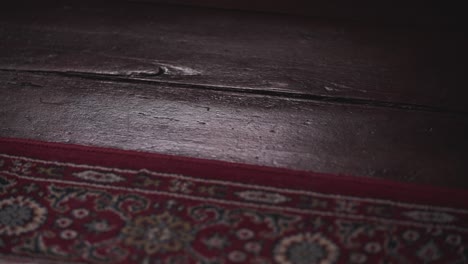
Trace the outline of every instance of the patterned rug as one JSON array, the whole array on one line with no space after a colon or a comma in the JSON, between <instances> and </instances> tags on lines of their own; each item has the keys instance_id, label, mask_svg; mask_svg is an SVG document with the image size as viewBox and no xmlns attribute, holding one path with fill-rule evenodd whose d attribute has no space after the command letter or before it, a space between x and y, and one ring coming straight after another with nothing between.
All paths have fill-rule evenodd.
<instances>
[{"instance_id":1,"label":"patterned rug","mask_svg":"<svg viewBox=\"0 0 468 264\"><path fill-rule=\"evenodd\" d=\"M0 139L0 263L256 263L468 263L468 191L406 184L365 178L327 175L188 158L70 145L35 142L26 140Z\"/></svg>"}]
</instances>

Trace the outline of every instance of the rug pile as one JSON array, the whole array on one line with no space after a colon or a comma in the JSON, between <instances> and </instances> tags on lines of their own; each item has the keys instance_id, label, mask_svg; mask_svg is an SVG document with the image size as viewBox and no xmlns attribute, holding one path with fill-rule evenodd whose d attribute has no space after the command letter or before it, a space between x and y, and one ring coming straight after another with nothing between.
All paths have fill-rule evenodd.
<instances>
[{"instance_id":1,"label":"rug pile","mask_svg":"<svg viewBox=\"0 0 468 264\"><path fill-rule=\"evenodd\" d=\"M380 180L302 172L172 156L14 139L0 139L0 263L26 263L35 259L39 263L243 263L435 263L468 263L468 196L466 191L406 184Z\"/></svg>"}]
</instances>

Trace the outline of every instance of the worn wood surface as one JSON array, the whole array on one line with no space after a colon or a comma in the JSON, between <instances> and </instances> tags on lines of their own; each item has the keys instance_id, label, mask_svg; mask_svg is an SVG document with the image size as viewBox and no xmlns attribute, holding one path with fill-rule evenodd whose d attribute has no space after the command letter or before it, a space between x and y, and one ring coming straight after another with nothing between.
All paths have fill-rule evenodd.
<instances>
[{"instance_id":1,"label":"worn wood surface","mask_svg":"<svg viewBox=\"0 0 468 264\"><path fill-rule=\"evenodd\" d=\"M238 162L342 174L387 178L406 181L457 187L468 187L466 163L468 144L464 138L468 131L468 119L460 115L334 104L327 104L310 100L283 98L260 95L193 89L183 87L90 80L76 77L63 77L52 74L4 73L0 74L0 136L25 138L113 147Z\"/></svg>"},{"instance_id":2,"label":"worn wood surface","mask_svg":"<svg viewBox=\"0 0 468 264\"><path fill-rule=\"evenodd\" d=\"M438 111L466 112L468 107L464 100L468 93L464 86L466 73L464 65L468 58L466 50L468 42L463 33L451 28L419 27L391 27L382 25L335 22L290 16L167 6L134 3L103 8L98 6L93 8L71 5L43 8L2 9L0 17L0 68L112 75L118 77L149 80L155 82L173 82L214 87L225 90L236 89L261 91L325 100L396 107L426 109Z\"/></svg>"},{"instance_id":3,"label":"worn wood surface","mask_svg":"<svg viewBox=\"0 0 468 264\"><path fill-rule=\"evenodd\" d=\"M467 142L468 124L465 83L466 37L453 28L390 27L381 25L335 22L302 17L142 4L115 4L112 8L79 4L41 6L36 8L0 9L0 136L27 138L138 150L329 173L374 177L463 188L468 188Z\"/></svg>"}]
</instances>

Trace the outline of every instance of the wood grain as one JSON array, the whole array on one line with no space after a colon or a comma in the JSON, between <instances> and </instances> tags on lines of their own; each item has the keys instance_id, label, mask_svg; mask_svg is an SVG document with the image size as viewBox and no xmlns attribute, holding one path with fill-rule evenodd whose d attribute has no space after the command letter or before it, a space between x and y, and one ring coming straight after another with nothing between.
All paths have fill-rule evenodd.
<instances>
[{"instance_id":1,"label":"wood grain","mask_svg":"<svg viewBox=\"0 0 468 264\"><path fill-rule=\"evenodd\" d=\"M246 91L282 93L286 96L301 97L322 100L392 106L413 109L428 109L432 111L467 112L465 81L468 42L463 33L453 28L405 27L324 21L311 18L205 9L132 3L128 4L116 4L111 8L81 6L77 4L18 10L5 8L0 16L0 69L86 73L151 81L158 83L178 83L198 85L226 90L239 89Z\"/></svg>"},{"instance_id":2,"label":"wood grain","mask_svg":"<svg viewBox=\"0 0 468 264\"><path fill-rule=\"evenodd\" d=\"M339 174L374 177L463 188L468 187L466 162L468 143L464 138L468 132L468 118L446 113L434 113L362 106L353 106L270 96L195 89L184 87L92 80L76 77L64 77L54 74L37 74L0 72L0 136L28 138L50 141L95 145L187 156Z\"/></svg>"}]
</instances>

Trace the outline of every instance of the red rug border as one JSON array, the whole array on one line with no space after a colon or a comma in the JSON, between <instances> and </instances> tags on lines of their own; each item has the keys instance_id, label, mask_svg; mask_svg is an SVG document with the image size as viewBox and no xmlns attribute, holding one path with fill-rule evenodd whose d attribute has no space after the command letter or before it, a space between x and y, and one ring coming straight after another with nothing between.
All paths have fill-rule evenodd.
<instances>
[{"instance_id":1,"label":"red rug border","mask_svg":"<svg viewBox=\"0 0 468 264\"><path fill-rule=\"evenodd\" d=\"M363 198L378 199L409 203L461 208L468 209L468 190L396 181L385 179L335 174L318 173L310 171L301 171L288 169L197 158L119 149L104 147L41 141L30 139L8 138L0 138L0 151L6 154L60 162L71 162L77 164L82 164L129 169L140 169L144 168L153 171L186 175L192 177L216 180L223 180L223 177L228 177L228 181L259 185L263 182L268 182L268 186L272 187L311 191L330 194L353 196ZM147 163L154 158L164 162L164 164ZM52 154L44 155L43 148L53 149ZM346 182L346 184L336 184L336 182ZM288 180L283 180L286 173ZM105 159L100 156L107 155Z\"/></svg>"}]
</instances>

